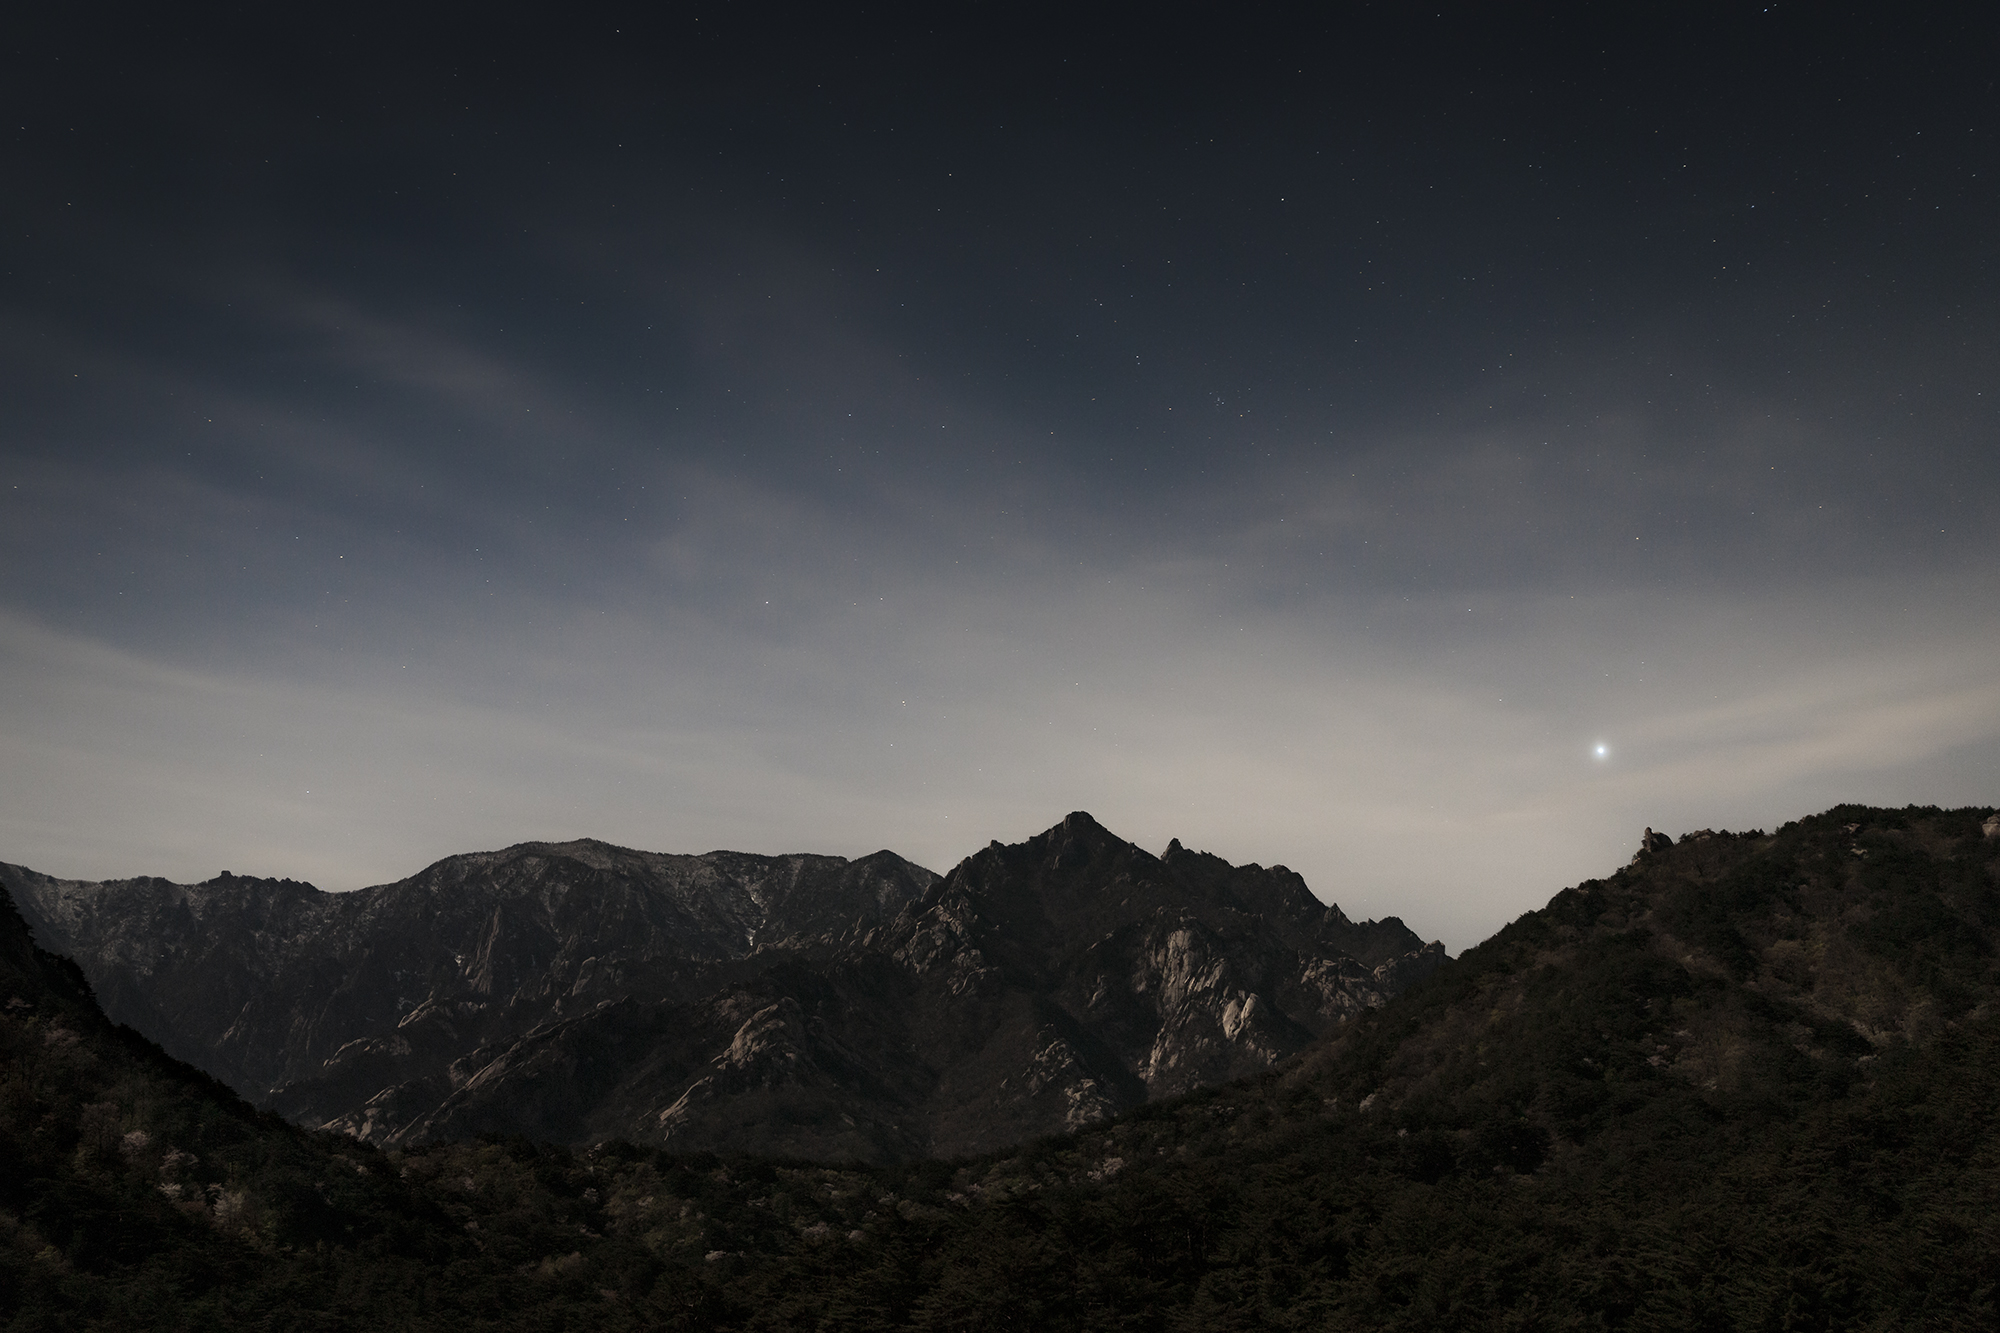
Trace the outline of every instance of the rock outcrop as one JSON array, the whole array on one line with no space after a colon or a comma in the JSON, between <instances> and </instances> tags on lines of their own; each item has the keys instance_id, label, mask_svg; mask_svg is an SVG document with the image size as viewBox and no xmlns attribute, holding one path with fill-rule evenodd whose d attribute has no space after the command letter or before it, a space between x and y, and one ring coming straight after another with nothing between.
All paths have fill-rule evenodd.
<instances>
[{"instance_id":1,"label":"rock outcrop","mask_svg":"<svg viewBox=\"0 0 2000 1333\"><path fill-rule=\"evenodd\" d=\"M335 896L295 882L227 876L189 887L151 878L87 885L0 865L0 876L46 948L75 957L110 1014L285 1116L388 1144L505 1131L578 1144L616 1137L686 1148L869 1160L982 1151L1101 1118L1141 1102L1260 1070L1424 976L1445 958L1395 919L1354 923L1282 867L1237 866L1174 844L1156 858L1077 813L1025 844L989 846L941 878L886 851L867 858L659 855L580 841L449 858L400 883Z\"/></svg>"}]
</instances>

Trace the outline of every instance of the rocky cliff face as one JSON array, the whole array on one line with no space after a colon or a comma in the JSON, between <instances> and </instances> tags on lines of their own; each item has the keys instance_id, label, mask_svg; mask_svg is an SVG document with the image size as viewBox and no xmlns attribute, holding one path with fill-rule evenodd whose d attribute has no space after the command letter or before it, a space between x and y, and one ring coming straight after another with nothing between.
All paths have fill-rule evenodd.
<instances>
[{"instance_id":1,"label":"rocky cliff face","mask_svg":"<svg viewBox=\"0 0 2000 1333\"><path fill-rule=\"evenodd\" d=\"M406 881L338 896L288 881L227 876L189 887L148 879L85 885L0 865L3 881L46 948L76 957L110 1014L284 1115L387 1143L498 1130L575 1143L616 1137L688 1148L873 1160L980 1151L1088 1122L1146 1100L1259 1070L1425 974L1445 957L1397 921L1352 923L1283 868L1240 867L1172 845L1157 859L1078 814L1024 844L988 847L942 878L884 851L868 858L657 855L594 843L534 844L444 860Z\"/></svg>"}]
</instances>

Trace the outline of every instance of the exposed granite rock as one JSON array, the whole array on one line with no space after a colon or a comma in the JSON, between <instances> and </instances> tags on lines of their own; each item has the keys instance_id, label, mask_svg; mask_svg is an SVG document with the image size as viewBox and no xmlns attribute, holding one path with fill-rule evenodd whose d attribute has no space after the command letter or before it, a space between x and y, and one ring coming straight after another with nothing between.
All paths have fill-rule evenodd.
<instances>
[{"instance_id":1,"label":"exposed granite rock","mask_svg":"<svg viewBox=\"0 0 2000 1333\"><path fill-rule=\"evenodd\" d=\"M887 852L852 862L830 857L666 856L577 841L450 858L400 883L335 896L285 880L66 882L5 865L0 875L46 948L76 956L111 1015L289 1117L387 1143L497 1131L581 1143L616 1137L688 1148L871 1160L981 1151L1090 1122L1144 1101L1260 1070L1426 975L1445 958L1396 919L1353 923L1283 867L1238 866L1173 844L1157 859L1077 813L1025 844L987 847L941 878Z\"/></svg>"}]
</instances>

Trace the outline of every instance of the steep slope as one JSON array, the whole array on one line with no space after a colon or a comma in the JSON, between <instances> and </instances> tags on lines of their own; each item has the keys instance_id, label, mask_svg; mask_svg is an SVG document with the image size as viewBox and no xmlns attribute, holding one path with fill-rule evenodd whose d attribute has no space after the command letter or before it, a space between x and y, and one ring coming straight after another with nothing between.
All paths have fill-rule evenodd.
<instances>
[{"instance_id":1,"label":"steep slope","mask_svg":"<svg viewBox=\"0 0 2000 1333\"><path fill-rule=\"evenodd\" d=\"M600 1235L605 1221L588 1165L525 1151L531 1168L513 1175L500 1214L483 1209L484 1228L460 1206L475 1172L490 1180L476 1149L439 1160L394 1159L342 1135L312 1134L250 1106L210 1076L170 1057L131 1029L108 1022L74 962L38 949L8 893L0 888L0 1325L11 1332L262 1329L277 1333L332 1328L477 1329L591 1327L629 1330L658 1324L605 1301L609 1283L672 1308L680 1291L699 1297L641 1244ZM580 1243L592 1250L592 1286L569 1280L581 1268Z\"/></svg>"},{"instance_id":2,"label":"steep slope","mask_svg":"<svg viewBox=\"0 0 2000 1333\"><path fill-rule=\"evenodd\" d=\"M944 881L886 852L851 863L832 857L664 856L587 843L534 844L443 861L409 880L348 895L230 876L186 888L154 880L83 886L0 866L44 941L77 954L111 1013L288 1116L387 1143L500 1131L581 1144L614 1137L686 1147L873 1160L988 1148L1088 1122L1151 1098L1266 1067L1339 1021L1381 1001L1443 959L1397 921L1354 923L1314 899L1297 876L1170 848L1156 859L1078 814L1027 844L978 853Z\"/></svg>"},{"instance_id":3,"label":"steep slope","mask_svg":"<svg viewBox=\"0 0 2000 1333\"><path fill-rule=\"evenodd\" d=\"M74 963L36 948L12 900L0 889L0 1324L12 1329L230 1327L283 1311L289 1298L332 1307L343 1282L365 1290L364 1270L406 1269L477 1255L435 1206L413 1196L382 1157L364 1144L315 1141L275 1116L260 1114L210 1077L169 1057L130 1029L109 1024ZM328 1255L317 1274L275 1260L283 1252Z\"/></svg>"}]
</instances>

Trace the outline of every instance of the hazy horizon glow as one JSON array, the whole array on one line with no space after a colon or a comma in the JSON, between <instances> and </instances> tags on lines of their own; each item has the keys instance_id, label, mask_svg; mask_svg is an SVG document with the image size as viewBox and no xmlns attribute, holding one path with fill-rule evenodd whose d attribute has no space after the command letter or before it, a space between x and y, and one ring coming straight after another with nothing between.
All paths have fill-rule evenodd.
<instances>
[{"instance_id":1,"label":"hazy horizon glow","mask_svg":"<svg viewBox=\"0 0 2000 1333\"><path fill-rule=\"evenodd\" d=\"M660 851L896 851L936 870L1084 808L1121 836L1293 868L1354 916L1397 915L1456 951L1635 849L1640 828L1770 827L1841 801L1956 805L2000 802L2000 342L1991 262L1996 114L1976 41L1803 12L1649 31L1632 18L1541 26L1470 11L1351 27L1030 31L977 15L934 30L804 20L780 39L740 17L411 26L386 53L368 26L87 32L53 16L17 58L5 220L18 238L0 296L0 858L66 877L286 875L342 890L399 878L448 853L582 835Z\"/></svg>"}]
</instances>

